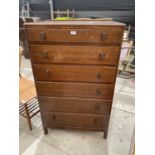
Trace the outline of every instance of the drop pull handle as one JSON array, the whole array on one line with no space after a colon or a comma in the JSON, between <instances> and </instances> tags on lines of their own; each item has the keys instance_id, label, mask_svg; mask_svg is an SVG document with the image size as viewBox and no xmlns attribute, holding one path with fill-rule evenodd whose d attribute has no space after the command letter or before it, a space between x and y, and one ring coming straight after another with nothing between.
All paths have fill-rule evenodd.
<instances>
[{"instance_id":1,"label":"drop pull handle","mask_svg":"<svg viewBox=\"0 0 155 155\"><path fill-rule=\"evenodd\" d=\"M42 55L44 58L48 58L48 51L44 50L42 53Z\"/></svg>"},{"instance_id":2,"label":"drop pull handle","mask_svg":"<svg viewBox=\"0 0 155 155\"><path fill-rule=\"evenodd\" d=\"M56 120L56 116L54 115L52 116L53 120Z\"/></svg>"},{"instance_id":3,"label":"drop pull handle","mask_svg":"<svg viewBox=\"0 0 155 155\"><path fill-rule=\"evenodd\" d=\"M97 73L96 77L98 78L96 79L101 79L102 77L103 76L99 73Z\"/></svg>"},{"instance_id":4,"label":"drop pull handle","mask_svg":"<svg viewBox=\"0 0 155 155\"><path fill-rule=\"evenodd\" d=\"M100 108L101 107L97 104L95 104L95 110L99 110Z\"/></svg>"},{"instance_id":5,"label":"drop pull handle","mask_svg":"<svg viewBox=\"0 0 155 155\"><path fill-rule=\"evenodd\" d=\"M104 60L106 56L107 55L103 52L102 51L99 55L99 59L102 60Z\"/></svg>"},{"instance_id":6,"label":"drop pull handle","mask_svg":"<svg viewBox=\"0 0 155 155\"><path fill-rule=\"evenodd\" d=\"M94 123L96 124L98 120L97 118L94 118Z\"/></svg>"},{"instance_id":7,"label":"drop pull handle","mask_svg":"<svg viewBox=\"0 0 155 155\"><path fill-rule=\"evenodd\" d=\"M49 104L53 107L54 105L54 103Z\"/></svg>"},{"instance_id":8,"label":"drop pull handle","mask_svg":"<svg viewBox=\"0 0 155 155\"><path fill-rule=\"evenodd\" d=\"M106 32L102 32L101 34L101 38L103 41L108 38L106 37L108 36Z\"/></svg>"},{"instance_id":9,"label":"drop pull handle","mask_svg":"<svg viewBox=\"0 0 155 155\"><path fill-rule=\"evenodd\" d=\"M47 77L50 77L51 76L51 72L47 69L46 71L45 69L45 73Z\"/></svg>"},{"instance_id":10,"label":"drop pull handle","mask_svg":"<svg viewBox=\"0 0 155 155\"><path fill-rule=\"evenodd\" d=\"M96 89L96 94L97 96L101 95L101 91L98 89Z\"/></svg>"},{"instance_id":11,"label":"drop pull handle","mask_svg":"<svg viewBox=\"0 0 155 155\"><path fill-rule=\"evenodd\" d=\"M40 32L40 38L42 41L46 39L46 37L45 32Z\"/></svg>"}]
</instances>

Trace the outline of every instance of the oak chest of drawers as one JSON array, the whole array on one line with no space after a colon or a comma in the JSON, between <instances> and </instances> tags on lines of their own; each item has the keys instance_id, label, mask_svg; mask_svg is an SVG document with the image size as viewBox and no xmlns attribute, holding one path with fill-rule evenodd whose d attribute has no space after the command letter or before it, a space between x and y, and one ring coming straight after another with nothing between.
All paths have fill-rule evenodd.
<instances>
[{"instance_id":1,"label":"oak chest of drawers","mask_svg":"<svg viewBox=\"0 0 155 155\"><path fill-rule=\"evenodd\" d=\"M31 61L40 108L44 132L47 135L47 128L54 127L68 128L89 130L98 131L104 131L104 136L106 139L108 127L116 79L117 69L122 39L124 28L124 24L112 21L50 21L48 22L38 22L25 24L27 38L29 43Z\"/></svg>"}]
</instances>

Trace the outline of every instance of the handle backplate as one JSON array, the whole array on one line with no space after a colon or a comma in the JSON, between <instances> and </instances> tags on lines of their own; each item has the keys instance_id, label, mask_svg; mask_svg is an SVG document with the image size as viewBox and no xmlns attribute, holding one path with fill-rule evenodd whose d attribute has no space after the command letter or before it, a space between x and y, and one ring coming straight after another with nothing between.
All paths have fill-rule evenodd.
<instances>
[{"instance_id":1,"label":"handle backplate","mask_svg":"<svg viewBox=\"0 0 155 155\"><path fill-rule=\"evenodd\" d=\"M106 32L102 32L104 33L101 33L101 39L103 40L107 39L107 35L108 36Z\"/></svg>"},{"instance_id":2,"label":"handle backplate","mask_svg":"<svg viewBox=\"0 0 155 155\"><path fill-rule=\"evenodd\" d=\"M99 110L100 108L101 107L97 104L95 104L95 110Z\"/></svg>"},{"instance_id":3,"label":"handle backplate","mask_svg":"<svg viewBox=\"0 0 155 155\"><path fill-rule=\"evenodd\" d=\"M42 53L42 55L44 58L48 58L48 51L46 50L45 49Z\"/></svg>"},{"instance_id":4,"label":"handle backplate","mask_svg":"<svg viewBox=\"0 0 155 155\"><path fill-rule=\"evenodd\" d=\"M102 77L103 76L99 73L97 73L96 77L98 78L96 79L101 79Z\"/></svg>"},{"instance_id":5,"label":"handle backplate","mask_svg":"<svg viewBox=\"0 0 155 155\"><path fill-rule=\"evenodd\" d=\"M46 39L45 32L40 32L40 38L41 40L45 40Z\"/></svg>"},{"instance_id":6,"label":"handle backplate","mask_svg":"<svg viewBox=\"0 0 155 155\"><path fill-rule=\"evenodd\" d=\"M56 116L54 115L52 116L53 120L56 120Z\"/></svg>"},{"instance_id":7,"label":"handle backplate","mask_svg":"<svg viewBox=\"0 0 155 155\"><path fill-rule=\"evenodd\" d=\"M106 56L107 55L103 52L102 51L99 55L99 59L102 60L104 60Z\"/></svg>"},{"instance_id":8,"label":"handle backplate","mask_svg":"<svg viewBox=\"0 0 155 155\"><path fill-rule=\"evenodd\" d=\"M101 95L101 91L98 89L96 89L96 94L97 96Z\"/></svg>"},{"instance_id":9,"label":"handle backplate","mask_svg":"<svg viewBox=\"0 0 155 155\"><path fill-rule=\"evenodd\" d=\"M50 77L51 76L51 72L47 69L46 71L45 69L45 73L47 77Z\"/></svg>"}]
</instances>

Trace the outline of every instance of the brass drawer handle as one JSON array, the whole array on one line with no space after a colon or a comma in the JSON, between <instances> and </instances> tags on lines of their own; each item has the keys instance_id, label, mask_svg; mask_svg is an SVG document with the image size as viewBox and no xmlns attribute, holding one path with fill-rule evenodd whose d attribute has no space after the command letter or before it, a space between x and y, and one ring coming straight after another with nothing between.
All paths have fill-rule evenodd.
<instances>
[{"instance_id":1,"label":"brass drawer handle","mask_svg":"<svg viewBox=\"0 0 155 155\"><path fill-rule=\"evenodd\" d=\"M100 108L101 107L97 104L95 104L95 110L99 110Z\"/></svg>"},{"instance_id":2,"label":"brass drawer handle","mask_svg":"<svg viewBox=\"0 0 155 155\"><path fill-rule=\"evenodd\" d=\"M99 73L96 75L97 79L101 79L102 77L103 76Z\"/></svg>"},{"instance_id":3,"label":"brass drawer handle","mask_svg":"<svg viewBox=\"0 0 155 155\"><path fill-rule=\"evenodd\" d=\"M94 118L94 123L96 124L98 120L97 118Z\"/></svg>"},{"instance_id":4,"label":"brass drawer handle","mask_svg":"<svg viewBox=\"0 0 155 155\"><path fill-rule=\"evenodd\" d=\"M51 72L49 70L45 70L45 73L47 77L50 77L51 76Z\"/></svg>"},{"instance_id":5,"label":"brass drawer handle","mask_svg":"<svg viewBox=\"0 0 155 155\"><path fill-rule=\"evenodd\" d=\"M106 32L102 32L104 33L101 33L101 39L103 40L107 39L107 35L108 36Z\"/></svg>"},{"instance_id":6,"label":"brass drawer handle","mask_svg":"<svg viewBox=\"0 0 155 155\"><path fill-rule=\"evenodd\" d=\"M101 52L99 55L99 59L102 60L104 60L106 55L104 52Z\"/></svg>"},{"instance_id":7,"label":"brass drawer handle","mask_svg":"<svg viewBox=\"0 0 155 155\"><path fill-rule=\"evenodd\" d=\"M98 89L96 89L96 94L97 96L101 95L101 91Z\"/></svg>"},{"instance_id":8,"label":"brass drawer handle","mask_svg":"<svg viewBox=\"0 0 155 155\"><path fill-rule=\"evenodd\" d=\"M44 50L42 53L42 55L44 58L48 58L48 51Z\"/></svg>"},{"instance_id":9,"label":"brass drawer handle","mask_svg":"<svg viewBox=\"0 0 155 155\"><path fill-rule=\"evenodd\" d=\"M41 40L45 40L46 38L45 32L40 32L40 38Z\"/></svg>"},{"instance_id":10,"label":"brass drawer handle","mask_svg":"<svg viewBox=\"0 0 155 155\"><path fill-rule=\"evenodd\" d=\"M53 120L56 120L56 116L54 115L52 116Z\"/></svg>"},{"instance_id":11,"label":"brass drawer handle","mask_svg":"<svg viewBox=\"0 0 155 155\"><path fill-rule=\"evenodd\" d=\"M53 107L54 105L54 103L49 104Z\"/></svg>"}]
</instances>

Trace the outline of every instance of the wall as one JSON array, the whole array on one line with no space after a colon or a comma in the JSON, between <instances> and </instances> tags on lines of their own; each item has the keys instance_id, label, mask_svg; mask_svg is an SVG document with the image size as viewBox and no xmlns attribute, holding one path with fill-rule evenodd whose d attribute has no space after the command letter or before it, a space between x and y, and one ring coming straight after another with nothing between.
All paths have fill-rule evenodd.
<instances>
[{"instance_id":1,"label":"wall","mask_svg":"<svg viewBox=\"0 0 155 155\"><path fill-rule=\"evenodd\" d=\"M133 32L132 37L134 37L135 16L135 0L53 0L54 2L54 10L58 10L57 9L61 10L74 9L77 17L89 17L96 18L100 17L105 18L112 18L117 21L125 22L128 26L128 24L132 25ZM50 19L50 11L49 0L32 0L31 5L31 16L38 16L42 18L43 20ZM28 1L26 0L19 0L21 7L21 2L24 1Z\"/></svg>"}]
</instances>

